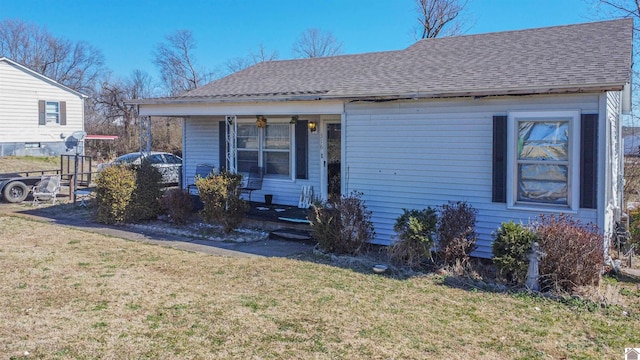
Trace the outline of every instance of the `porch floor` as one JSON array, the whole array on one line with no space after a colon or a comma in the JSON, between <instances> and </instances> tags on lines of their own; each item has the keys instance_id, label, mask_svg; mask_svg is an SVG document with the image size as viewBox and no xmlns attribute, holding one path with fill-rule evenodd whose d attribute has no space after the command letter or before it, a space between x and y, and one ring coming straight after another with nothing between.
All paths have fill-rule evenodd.
<instances>
[{"instance_id":1,"label":"porch floor","mask_svg":"<svg viewBox=\"0 0 640 360\"><path fill-rule=\"evenodd\" d=\"M288 223L309 224L306 222L309 209L303 209L293 206L281 205L275 204L267 205L261 202L249 202L250 208L247 214L247 218L256 220Z\"/></svg>"}]
</instances>

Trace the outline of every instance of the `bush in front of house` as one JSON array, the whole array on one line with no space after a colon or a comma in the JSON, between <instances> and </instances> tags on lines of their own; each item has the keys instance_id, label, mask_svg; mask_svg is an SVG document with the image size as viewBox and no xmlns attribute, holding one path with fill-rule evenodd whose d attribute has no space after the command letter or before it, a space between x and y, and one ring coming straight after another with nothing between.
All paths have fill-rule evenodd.
<instances>
[{"instance_id":1,"label":"bush in front of house","mask_svg":"<svg viewBox=\"0 0 640 360\"><path fill-rule=\"evenodd\" d=\"M439 207L439 218L437 227L438 243L438 252L445 264L450 265L454 265L457 263L467 263L471 252L475 250L477 238L476 227L476 216L477 210L466 202L460 201L454 202L450 201L446 204Z\"/></svg>"},{"instance_id":2,"label":"bush in front of house","mask_svg":"<svg viewBox=\"0 0 640 360\"><path fill-rule=\"evenodd\" d=\"M374 226L371 220L371 212L367 210L364 202L361 198L362 194L354 191L349 196L333 197L325 202L317 203L312 206L308 218L310 222L312 236L317 241L320 248L325 251L340 254L359 254L367 243L375 236Z\"/></svg>"},{"instance_id":3,"label":"bush in front of house","mask_svg":"<svg viewBox=\"0 0 640 360\"><path fill-rule=\"evenodd\" d=\"M541 284L542 289L564 290L570 292L578 286L591 285L598 285L604 260L603 249L603 236L595 224L584 224L568 215L561 214L559 215L541 215L533 225L540 246L546 255L542 259L539 265Z\"/></svg>"},{"instance_id":4,"label":"bush in front of house","mask_svg":"<svg viewBox=\"0 0 640 360\"><path fill-rule=\"evenodd\" d=\"M403 209L403 214L398 217L394 226L394 230L397 235L397 241L388 248L389 257L394 263L407 266L413 268L420 266L423 261L432 259L431 251L434 245L434 235L437 223L437 211L430 207L421 210L413 209Z\"/></svg>"},{"instance_id":5,"label":"bush in front of house","mask_svg":"<svg viewBox=\"0 0 640 360\"><path fill-rule=\"evenodd\" d=\"M131 198L127 213L127 222L138 222L148 220L156 219L162 210L160 203L162 195L162 175L158 169L151 164L150 160L145 159L140 166L134 167L136 178L136 186Z\"/></svg>"},{"instance_id":6,"label":"bush in front of house","mask_svg":"<svg viewBox=\"0 0 640 360\"><path fill-rule=\"evenodd\" d=\"M629 212L629 232L630 238L628 239L629 245L634 245L634 249L640 249L640 208L636 208Z\"/></svg>"},{"instance_id":7,"label":"bush in front of house","mask_svg":"<svg viewBox=\"0 0 640 360\"><path fill-rule=\"evenodd\" d=\"M110 224L120 223L126 221L127 217L127 211L133 193L136 187L136 177L135 172L128 167L124 166L114 166L105 169L100 173L96 180L96 201L97 207L96 216L96 220L101 223Z\"/></svg>"},{"instance_id":8,"label":"bush in front of house","mask_svg":"<svg viewBox=\"0 0 640 360\"><path fill-rule=\"evenodd\" d=\"M525 226L511 222L502 223L496 234L492 245L493 261L500 276L512 283L519 284L525 284L527 273L529 263L528 256L533 243L536 239L535 233Z\"/></svg>"},{"instance_id":9,"label":"bush in front of house","mask_svg":"<svg viewBox=\"0 0 640 360\"><path fill-rule=\"evenodd\" d=\"M176 224L186 224L193 209L193 205L191 196L187 190L174 188L166 191L160 201L162 208L168 215L171 221Z\"/></svg>"},{"instance_id":10,"label":"bush in front of house","mask_svg":"<svg viewBox=\"0 0 640 360\"><path fill-rule=\"evenodd\" d=\"M217 174L204 178L196 178L195 183L204 207L201 213L205 221L211 223L218 223L223 225L224 231L228 233L236 229L243 219L249 207L246 201L241 198L241 192L240 187L242 183L242 175L224 171Z\"/></svg>"}]
</instances>

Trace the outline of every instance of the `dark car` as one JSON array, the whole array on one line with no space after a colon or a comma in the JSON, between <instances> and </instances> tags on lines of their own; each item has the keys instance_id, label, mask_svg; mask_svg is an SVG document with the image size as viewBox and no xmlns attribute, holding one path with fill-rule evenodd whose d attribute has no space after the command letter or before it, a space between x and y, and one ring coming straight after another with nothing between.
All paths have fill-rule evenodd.
<instances>
[{"instance_id":1,"label":"dark car","mask_svg":"<svg viewBox=\"0 0 640 360\"><path fill-rule=\"evenodd\" d=\"M132 165L140 165L145 157L159 170L162 175L162 184L169 186L175 186L180 184L182 169L182 159L174 154L163 152L150 152L146 157L144 153L137 152L123 155L120 156L114 160L112 162L98 165L98 172L102 171L104 168L115 165L123 165L127 164Z\"/></svg>"}]
</instances>

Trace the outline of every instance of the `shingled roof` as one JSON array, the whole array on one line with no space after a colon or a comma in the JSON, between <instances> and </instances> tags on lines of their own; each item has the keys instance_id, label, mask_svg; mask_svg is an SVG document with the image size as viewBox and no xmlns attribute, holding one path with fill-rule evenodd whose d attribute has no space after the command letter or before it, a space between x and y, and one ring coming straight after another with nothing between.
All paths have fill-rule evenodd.
<instances>
[{"instance_id":1,"label":"shingled roof","mask_svg":"<svg viewBox=\"0 0 640 360\"><path fill-rule=\"evenodd\" d=\"M573 25L422 40L403 50L319 58L263 62L176 97L165 99L171 102L208 101L270 101L275 100L420 98L555 93L618 90L631 81L632 45L632 19L624 19Z\"/></svg>"}]
</instances>

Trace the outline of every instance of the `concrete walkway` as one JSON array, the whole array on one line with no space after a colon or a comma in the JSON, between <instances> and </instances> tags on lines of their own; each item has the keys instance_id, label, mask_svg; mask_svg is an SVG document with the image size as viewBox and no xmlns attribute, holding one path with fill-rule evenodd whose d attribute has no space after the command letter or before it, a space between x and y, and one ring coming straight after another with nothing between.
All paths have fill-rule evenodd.
<instances>
[{"instance_id":1,"label":"concrete walkway","mask_svg":"<svg viewBox=\"0 0 640 360\"><path fill-rule=\"evenodd\" d=\"M136 241L141 241L188 251L198 252L222 256L241 257L288 257L303 253L312 251L315 245L309 242L274 240L268 240L252 242L230 242L206 240L145 230L136 229L126 226L113 226L92 222L65 214L64 216L55 216L25 204L16 204L0 203L0 216L6 215L15 216L38 221L44 221L55 225L66 226L95 233Z\"/></svg>"}]
</instances>

